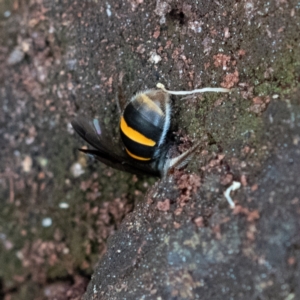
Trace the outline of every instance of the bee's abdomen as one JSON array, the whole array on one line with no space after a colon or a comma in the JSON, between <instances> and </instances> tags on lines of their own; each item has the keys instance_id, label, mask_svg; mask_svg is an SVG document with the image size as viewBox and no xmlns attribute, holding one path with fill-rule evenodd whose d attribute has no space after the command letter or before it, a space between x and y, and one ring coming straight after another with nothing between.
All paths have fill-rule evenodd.
<instances>
[{"instance_id":1,"label":"bee's abdomen","mask_svg":"<svg viewBox=\"0 0 300 300\"><path fill-rule=\"evenodd\" d=\"M127 152L132 158L143 161L147 161L152 159L154 155L163 132L164 117L164 113L158 113L158 111L153 109L146 101L133 101L128 104L121 118L120 125L121 137Z\"/></svg>"}]
</instances>

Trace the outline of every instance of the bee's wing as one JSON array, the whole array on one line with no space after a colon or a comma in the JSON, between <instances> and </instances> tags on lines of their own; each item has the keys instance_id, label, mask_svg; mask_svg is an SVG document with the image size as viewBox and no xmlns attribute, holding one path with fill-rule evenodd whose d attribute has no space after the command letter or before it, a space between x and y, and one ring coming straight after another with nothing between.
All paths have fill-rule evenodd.
<instances>
[{"instance_id":1,"label":"bee's wing","mask_svg":"<svg viewBox=\"0 0 300 300\"><path fill-rule=\"evenodd\" d=\"M108 135L103 124L100 123L98 119L94 119L90 120L82 116L80 116L71 122L74 129L80 136L82 138L88 143L99 151L108 154L113 157L117 157L124 156L122 150L113 143L111 136Z\"/></svg>"},{"instance_id":2,"label":"bee's wing","mask_svg":"<svg viewBox=\"0 0 300 300\"><path fill-rule=\"evenodd\" d=\"M96 149L92 150L79 149L83 152L94 156L98 160L107 165L113 168L135 174L143 175L158 176L161 174L152 168L150 164L141 164L133 160L126 156L126 155L119 145L115 145L112 141L111 137L106 134L105 127L99 121L98 119L89 120L89 119L82 117L78 117L74 120L71 123L74 129L80 136L82 138L92 146Z\"/></svg>"}]
</instances>

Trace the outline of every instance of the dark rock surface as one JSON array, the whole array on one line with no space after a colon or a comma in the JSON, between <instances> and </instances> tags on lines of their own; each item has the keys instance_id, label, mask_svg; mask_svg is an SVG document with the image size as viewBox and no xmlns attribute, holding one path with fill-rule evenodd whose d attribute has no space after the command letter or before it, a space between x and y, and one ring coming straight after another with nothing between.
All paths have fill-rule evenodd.
<instances>
[{"instance_id":1,"label":"dark rock surface","mask_svg":"<svg viewBox=\"0 0 300 300\"><path fill-rule=\"evenodd\" d=\"M186 192L186 188L181 189L177 181L162 181L152 188L147 197L130 216L127 216L120 229L110 240L107 253L97 267L86 294L85 299L178 299L290 299L296 299L300 296L299 285L299 246L300 242L299 229L299 189L300 183L298 174L300 159L299 147L286 137L285 141L281 137L275 142L274 151L261 167L261 172L254 177L257 185L242 187L236 194L235 198L238 203L235 209L231 211L219 194L223 189L218 186L218 177L207 177L203 179L203 184L188 200L183 207L180 199ZM273 122L272 130L265 133L265 139L275 131L279 132L285 128L293 136L300 132L284 125L284 118ZM275 109L285 113L289 111L279 102L270 105L266 113L266 121ZM161 199L168 199L170 204L166 212L158 206ZM251 178L251 172L247 177Z\"/></svg>"},{"instance_id":2,"label":"dark rock surface","mask_svg":"<svg viewBox=\"0 0 300 300\"><path fill-rule=\"evenodd\" d=\"M139 4L129 23L119 6L112 10L112 25L118 19L120 26L112 26L112 36L108 41L114 45L118 43L113 36L119 30L143 60L153 48L163 60L152 68L157 70L158 80L177 90L182 87L209 86L213 83L228 87L239 87L230 95L207 95L175 103L177 125L191 136L200 138L207 131L214 139L196 157L190 167L193 172L177 172L164 180L158 182L131 214L127 216L118 232L110 239L107 252L96 268L84 299L299 299L300 194L299 181L300 156L299 139L300 130L299 85L299 11L296 2L227 2L217 3L178 1L158 1L155 8L143 3ZM147 84L152 78L149 60L143 68L134 66L130 86L139 86L140 78ZM237 206L231 210L222 194L233 180L241 182L243 186L233 195ZM136 59L125 56L120 64L125 66ZM159 24L158 16L165 19L165 23ZM153 38L156 34L160 36L155 43Z\"/></svg>"}]
</instances>

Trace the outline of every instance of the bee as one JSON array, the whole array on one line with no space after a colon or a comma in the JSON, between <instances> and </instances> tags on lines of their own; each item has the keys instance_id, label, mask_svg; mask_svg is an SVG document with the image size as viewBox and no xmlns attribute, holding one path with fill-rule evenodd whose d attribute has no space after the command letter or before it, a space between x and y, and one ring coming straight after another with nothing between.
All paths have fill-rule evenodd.
<instances>
[{"instance_id":1,"label":"bee","mask_svg":"<svg viewBox=\"0 0 300 300\"><path fill-rule=\"evenodd\" d=\"M170 127L172 106L171 106L170 95L188 95L196 93L209 92L228 92L231 90L224 88L206 88L189 91L169 91L161 84L157 84L157 89L152 89L137 93L128 103L121 114L119 123L120 135L122 144L118 147L113 144L111 136L105 131L103 123L98 119L89 119L81 116L70 122L77 134L95 149L78 149L81 151L94 157L101 162L113 168L135 174L162 177L166 176L171 169L184 167L191 158L193 154L200 144L199 142L194 145L188 150L173 158L173 150L174 143L170 142L167 136Z\"/></svg>"}]
</instances>

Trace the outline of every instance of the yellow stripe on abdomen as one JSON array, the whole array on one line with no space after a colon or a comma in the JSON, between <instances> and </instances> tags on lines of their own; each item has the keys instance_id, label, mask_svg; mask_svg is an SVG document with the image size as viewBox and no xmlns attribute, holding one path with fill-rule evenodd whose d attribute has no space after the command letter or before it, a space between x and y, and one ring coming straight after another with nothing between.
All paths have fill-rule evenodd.
<instances>
[{"instance_id":1,"label":"yellow stripe on abdomen","mask_svg":"<svg viewBox=\"0 0 300 300\"><path fill-rule=\"evenodd\" d=\"M128 155L137 160L146 161L148 161L152 159L150 158L146 158L137 156L133 154L126 148L125 149L128 154Z\"/></svg>"},{"instance_id":2,"label":"yellow stripe on abdomen","mask_svg":"<svg viewBox=\"0 0 300 300\"><path fill-rule=\"evenodd\" d=\"M126 120L125 122L123 115L121 118L120 127L122 132L130 139L140 144L147 146L151 146L151 147L155 146L156 142L150 139L145 136L127 125ZM130 155L133 157L133 155L129 154ZM139 159L138 157L137 159Z\"/></svg>"}]
</instances>

